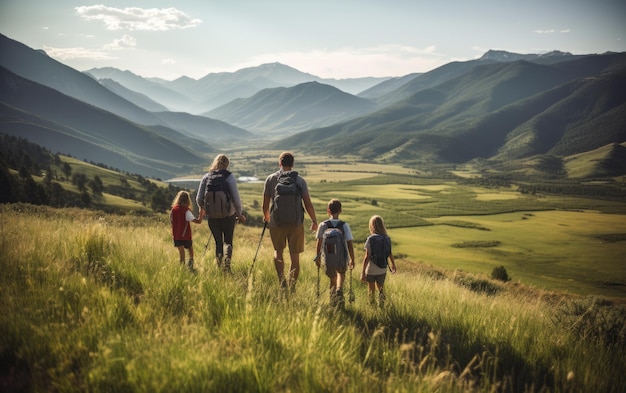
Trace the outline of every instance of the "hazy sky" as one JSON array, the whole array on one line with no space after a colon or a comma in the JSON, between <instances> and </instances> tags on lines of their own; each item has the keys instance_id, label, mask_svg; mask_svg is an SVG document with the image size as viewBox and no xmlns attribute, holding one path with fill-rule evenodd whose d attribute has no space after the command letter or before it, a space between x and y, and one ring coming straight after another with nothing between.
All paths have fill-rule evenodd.
<instances>
[{"instance_id":1,"label":"hazy sky","mask_svg":"<svg viewBox=\"0 0 626 393\"><path fill-rule=\"evenodd\" d=\"M187 0L167 1L129 0L91 2L68 0L0 0L0 32L35 49L43 49L53 58L81 71L94 67L111 66L143 76L173 79L183 75L197 79L211 72L232 71L271 62L279 62L324 78L344 78L370 76L400 76L415 72L426 72L451 61L475 59L491 48L521 53L541 53L558 50L579 54L626 51L626 1L622 0L339 0Z\"/></svg>"}]
</instances>

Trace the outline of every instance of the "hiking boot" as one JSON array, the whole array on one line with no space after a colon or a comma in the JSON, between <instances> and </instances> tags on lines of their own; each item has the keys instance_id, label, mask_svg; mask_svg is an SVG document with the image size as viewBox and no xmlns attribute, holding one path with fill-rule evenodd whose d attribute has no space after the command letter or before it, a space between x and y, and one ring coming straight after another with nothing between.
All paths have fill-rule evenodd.
<instances>
[{"instance_id":1,"label":"hiking boot","mask_svg":"<svg viewBox=\"0 0 626 393\"><path fill-rule=\"evenodd\" d=\"M230 269L232 250L232 245L226 243L223 247L223 251L224 253L222 254L223 270L226 273L230 273Z\"/></svg>"},{"instance_id":2,"label":"hiking boot","mask_svg":"<svg viewBox=\"0 0 626 393\"><path fill-rule=\"evenodd\" d=\"M338 289L336 292L336 296L337 306L341 308L344 308L345 304L345 301L342 289Z\"/></svg>"},{"instance_id":3,"label":"hiking boot","mask_svg":"<svg viewBox=\"0 0 626 393\"><path fill-rule=\"evenodd\" d=\"M220 269L222 268L222 254L219 254L216 256L216 260L217 268Z\"/></svg>"},{"instance_id":4,"label":"hiking boot","mask_svg":"<svg viewBox=\"0 0 626 393\"><path fill-rule=\"evenodd\" d=\"M375 296L374 292L370 292L368 293L369 297L369 304L373 306L377 305L376 304Z\"/></svg>"},{"instance_id":5,"label":"hiking boot","mask_svg":"<svg viewBox=\"0 0 626 393\"><path fill-rule=\"evenodd\" d=\"M330 295L330 299L329 304L331 307L335 307L336 306L338 302L337 293L331 290Z\"/></svg>"},{"instance_id":6,"label":"hiking boot","mask_svg":"<svg viewBox=\"0 0 626 393\"><path fill-rule=\"evenodd\" d=\"M189 259L187 266L190 271L194 271L194 261L193 259Z\"/></svg>"},{"instance_id":7,"label":"hiking boot","mask_svg":"<svg viewBox=\"0 0 626 393\"><path fill-rule=\"evenodd\" d=\"M382 291L380 292L379 293L379 307L384 308L385 298L386 300L385 295Z\"/></svg>"},{"instance_id":8,"label":"hiking boot","mask_svg":"<svg viewBox=\"0 0 626 393\"><path fill-rule=\"evenodd\" d=\"M231 266L230 268L231 263L231 259L230 257L226 257L224 260L223 271L226 273L231 273Z\"/></svg>"}]
</instances>

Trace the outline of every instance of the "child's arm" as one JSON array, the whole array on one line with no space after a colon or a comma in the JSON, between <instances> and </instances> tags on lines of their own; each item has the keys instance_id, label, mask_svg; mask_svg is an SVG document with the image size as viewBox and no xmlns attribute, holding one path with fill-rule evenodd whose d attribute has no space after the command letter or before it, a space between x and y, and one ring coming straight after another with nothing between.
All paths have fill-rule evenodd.
<instances>
[{"instance_id":1,"label":"child's arm","mask_svg":"<svg viewBox=\"0 0 626 393\"><path fill-rule=\"evenodd\" d=\"M397 270L396 267L394 259L392 252L389 256L389 258L391 262L391 273L394 274L395 274Z\"/></svg>"},{"instance_id":2,"label":"child's arm","mask_svg":"<svg viewBox=\"0 0 626 393\"><path fill-rule=\"evenodd\" d=\"M349 241L347 241L348 249L348 251L350 258L349 268L352 270L355 266L355 257L354 252L353 241L351 240Z\"/></svg>"},{"instance_id":3,"label":"child's arm","mask_svg":"<svg viewBox=\"0 0 626 393\"><path fill-rule=\"evenodd\" d=\"M363 261L363 266L360 279L364 282L366 281L366 269L369 262L370 256L369 248L365 248L365 253Z\"/></svg>"},{"instance_id":4,"label":"child's arm","mask_svg":"<svg viewBox=\"0 0 626 393\"><path fill-rule=\"evenodd\" d=\"M188 221L192 221L193 223L200 224L202 221L202 217L196 218L195 217L189 208L186 213L186 220Z\"/></svg>"}]
</instances>

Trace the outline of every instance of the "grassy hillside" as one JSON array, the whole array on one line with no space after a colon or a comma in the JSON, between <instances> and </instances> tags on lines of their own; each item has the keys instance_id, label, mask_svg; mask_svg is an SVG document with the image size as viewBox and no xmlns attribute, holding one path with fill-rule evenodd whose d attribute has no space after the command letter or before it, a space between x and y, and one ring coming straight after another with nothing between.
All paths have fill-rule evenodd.
<instances>
[{"instance_id":1,"label":"grassy hillside","mask_svg":"<svg viewBox=\"0 0 626 393\"><path fill-rule=\"evenodd\" d=\"M595 177L604 177L624 173L624 165L626 154L626 143L620 144L612 144L587 152L574 155L566 158L564 163L570 177L576 178Z\"/></svg>"},{"instance_id":2,"label":"grassy hillside","mask_svg":"<svg viewBox=\"0 0 626 393\"><path fill-rule=\"evenodd\" d=\"M356 300L343 311L328 309L327 278L321 278L321 297L317 299L317 272L312 262L312 237L308 236L297 293L287 298L280 296L271 258L271 246L267 236L260 242L260 228L237 226L232 276L219 274L212 264L213 247L204 255L207 224L193 226L199 272L192 274L178 263L166 216L140 217L105 215L94 211L6 206L1 209L0 244L1 259L0 336L0 380L7 391L363 391L459 392L463 391L554 392L587 391L622 392L625 385L624 324L626 312L621 305L596 298L576 298L495 281L482 276L451 274L400 257L398 273L387 278L388 303L383 310L369 305L364 285L352 279ZM251 276L247 276L259 243L261 247Z\"/></svg>"},{"instance_id":3,"label":"grassy hillside","mask_svg":"<svg viewBox=\"0 0 626 393\"><path fill-rule=\"evenodd\" d=\"M401 166L357 163L325 157L298 156L295 167L307 178L319 220L329 199L339 197L355 237L357 269L345 285L357 299L342 311L329 308L328 280L313 265L314 236L308 233L297 292L288 298L280 294L272 260L272 248L268 233L260 237L262 183L239 184L249 225L236 227L232 276L216 270L206 222L193 226L197 274L179 265L166 214L152 213L117 215L94 210L58 209L19 204L0 205L0 291L0 382L6 391L305 391L518 392L625 391L626 276L617 261L623 260L626 235L624 198L586 198L544 193L522 193L510 186L480 183L489 180L469 168L456 168L467 180L428 178L428 173ZM372 214L382 214L392 238L399 273L386 277L387 305L382 310L369 304L366 286L357 279L362 260L367 221ZM232 168L235 173L262 176L276 169L276 151L232 154ZM70 158L63 158L75 172L100 177L105 189L121 185L120 173ZM507 282L491 279L492 269L503 266L512 278ZM128 188L139 194L146 185L128 175ZM104 194L103 202L124 204L129 200Z\"/></svg>"},{"instance_id":4,"label":"grassy hillside","mask_svg":"<svg viewBox=\"0 0 626 393\"><path fill-rule=\"evenodd\" d=\"M175 195L179 188L154 179L148 179L140 175L123 172L100 163L88 162L70 157L52 153L48 150L23 139L0 133L0 199L0 203L10 203L21 202L58 207L78 207L93 208L109 212L143 214L155 211L167 211Z\"/></svg>"}]
</instances>

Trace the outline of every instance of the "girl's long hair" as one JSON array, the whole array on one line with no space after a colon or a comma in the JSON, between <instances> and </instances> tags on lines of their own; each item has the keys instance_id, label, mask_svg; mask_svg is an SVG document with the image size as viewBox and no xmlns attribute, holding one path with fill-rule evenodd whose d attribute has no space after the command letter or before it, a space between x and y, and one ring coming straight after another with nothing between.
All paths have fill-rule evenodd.
<instances>
[{"instance_id":1,"label":"girl's long hair","mask_svg":"<svg viewBox=\"0 0 626 393\"><path fill-rule=\"evenodd\" d=\"M210 171L214 171L224 169L224 170L228 168L229 164L229 160L227 156L223 154L218 154L214 159L210 167Z\"/></svg>"},{"instance_id":2,"label":"girl's long hair","mask_svg":"<svg viewBox=\"0 0 626 393\"><path fill-rule=\"evenodd\" d=\"M375 234L387 235L387 232L385 227L384 222L382 217L378 215L375 215L370 218L369 225L370 233Z\"/></svg>"},{"instance_id":3,"label":"girl's long hair","mask_svg":"<svg viewBox=\"0 0 626 393\"><path fill-rule=\"evenodd\" d=\"M183 190L178 192L173 201L171 206L172 208L176 206L190 206L190 200L191 200L189 192Z\"/></svg>"}]
</instances>

